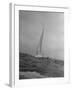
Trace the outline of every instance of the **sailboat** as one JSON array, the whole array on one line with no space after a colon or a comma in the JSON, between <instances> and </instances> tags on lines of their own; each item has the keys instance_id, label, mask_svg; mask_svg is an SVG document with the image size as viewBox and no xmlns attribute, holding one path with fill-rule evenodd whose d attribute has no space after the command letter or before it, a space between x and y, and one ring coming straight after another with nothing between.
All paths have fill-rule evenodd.
<instances>
[{"instance_id":1,"label":"sailboat","mask_svg":"<svg viewBox=\"0 0 72 90\"><path fill-rule=\"evenodd\" d=\"M43 27L42 31L39 42L37 48L35 57L43 57L42 48L43 41L44 35L44 29Z\"/></svg>"}]
</instances>

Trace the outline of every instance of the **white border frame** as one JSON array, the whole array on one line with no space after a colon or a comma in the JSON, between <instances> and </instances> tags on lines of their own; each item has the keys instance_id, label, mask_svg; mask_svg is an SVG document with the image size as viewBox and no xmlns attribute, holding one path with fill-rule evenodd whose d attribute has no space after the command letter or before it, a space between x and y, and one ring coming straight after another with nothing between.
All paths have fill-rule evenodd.
<instances>
[{"instance_id":1,"label":"white border frame","mask_svg":"<svg viewBox=\"0 0 72 90\"><path fill-rule=\"evenodd\" d=\"M11 30L10 37L10 41L11 39L10 44L10 86L18 86L16 87L20 86L22 87L30 85L36 86L41 84L42 85L52 84L57 83L55 84L60 83L60 84L63 83L68 83L69 81L69 72L70 74L69 69L70 66L69 61L69 53L68 38L68 8L66 7L56 7L40 6L35 6L31 5L33 6L28 5L30 6L26 5L10 4L10 32ZM64 12L64 75L66 75L62 78L51 78L35 79L19 80L19 10L24 10L43 11L58 12Z\"/></svg>"}]
</instances>

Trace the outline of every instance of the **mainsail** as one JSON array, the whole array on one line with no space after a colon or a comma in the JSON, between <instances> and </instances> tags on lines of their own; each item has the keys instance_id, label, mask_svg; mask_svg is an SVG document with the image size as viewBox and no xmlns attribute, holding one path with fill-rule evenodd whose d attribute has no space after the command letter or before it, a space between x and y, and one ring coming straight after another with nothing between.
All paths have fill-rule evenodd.
<instances>
[{"instance_id":1,"label":"mainsail","mask_svg":"<svg viewBox=\"0 0 72 90\"><path fill-rule=\"evenodd\" d=\"M42 57L42 53L43 55L42 50L42 46L44 34L44 28L42 29L42 33L40 37L40 38L37 49L36 53L36 57Z\"/></svg>"}]
</instances>

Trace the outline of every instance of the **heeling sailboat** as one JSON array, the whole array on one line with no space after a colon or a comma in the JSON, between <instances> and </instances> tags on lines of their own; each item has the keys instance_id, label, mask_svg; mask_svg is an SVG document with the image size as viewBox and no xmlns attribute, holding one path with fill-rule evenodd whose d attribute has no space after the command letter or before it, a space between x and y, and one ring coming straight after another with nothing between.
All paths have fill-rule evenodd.
<instances>
[{"instance_id":1,"label":"heeling sailboat","mask_svg":"<svg viewBox=\"0 0 72 90\"><path fill-rule=\"evenodd\" d=\"M40 37L40 38L37 49L35 57L43 57L42 48L43 41L44 35L44 28L42 29L42 33Z\"/></svg>"}]
</instances>

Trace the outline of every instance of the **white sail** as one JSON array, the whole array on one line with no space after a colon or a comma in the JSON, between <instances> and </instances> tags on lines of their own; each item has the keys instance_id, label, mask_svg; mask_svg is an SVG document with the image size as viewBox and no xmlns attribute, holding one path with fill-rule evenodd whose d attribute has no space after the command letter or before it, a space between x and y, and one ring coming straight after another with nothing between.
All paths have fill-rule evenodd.
<instances>
[{"instance_id":1,"label":"white sail","mask_svg":"<svg viewBox=\"0 0 72 90\"><path fill-rule=\"evenodd\" d=\"M43 57L42 51L42 47L44 34L44 28L42 29L42 33L40 37L40 38L37 49L36 54L35 58L36 57Z\"/></svg>"}]
</instances>

